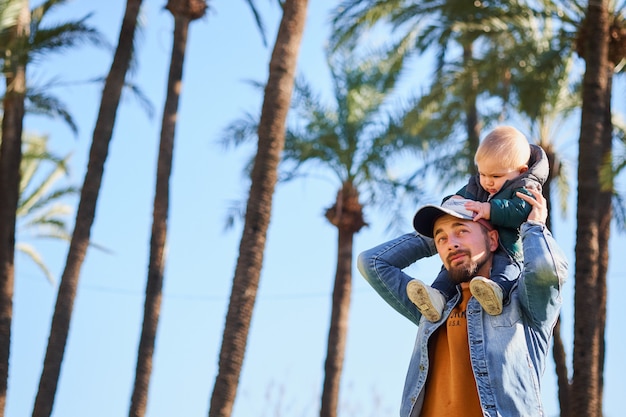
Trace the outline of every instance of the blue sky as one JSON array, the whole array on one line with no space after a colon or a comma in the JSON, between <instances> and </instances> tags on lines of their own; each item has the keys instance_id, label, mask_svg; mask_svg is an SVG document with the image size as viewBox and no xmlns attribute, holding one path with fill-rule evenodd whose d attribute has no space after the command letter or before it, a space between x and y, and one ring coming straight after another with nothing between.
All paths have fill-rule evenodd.
<instances>
[{"instance_id":1,"label":"blue sky","mask_svg":"<svg viewBox=\"0 0 626 417\"><path fill-rule=\"evenodd\" d=\"M191 24L176 136L164 295L148 407L148 417L206 416L215 376L227 304L238 253L241 225L224 232L226 212L233 202L245 198L248 186L241 172L253 149L226 150L216 143L225 125L245 112L259 113L262 96L244 81L265 81L271 48L280 16L274 2L256 2L267 26L269 47L264 48L245 1L213 1L207 18ZM144 28L137 43L138 67L134 79L155 105L155 116L150 120L133 98L126 96L119 110L91 237L113 253L90 250L83 266L53 415L57 417L106 417L128 415L142 316L148 257L157 148L171 46L172 17L163 8L165 1L144 1ZM233 417L266 416L316 416L321 392L335 263L336 233L323 217L324 209L332 204L338 183L311 179L279 186L276 191L261 280ZM349 335L341 394L340 416L396 416L415 333L414 326L381 301L355 270ZM24 258L18 255L17 264L7 417L30 416L41 371L57 290ZM54 151L73 154L70 181L82 185L90 141L100 99L99 87L82 85L53 91L66 101L81 130L77 138L61 123L30 116L26 120L26 131L49 134ZM605 377L605 415L609 417L621 414L621 379L626 371L626 362L619 356L624 340L617 302L626 291L626 267L616 261L626 242L623 234L612 233ZM298 67L321 92L329 90L329 78L322 47L329 32L327 14L333 2L311 1ZM31 75L31 81L88 79L107 73L112 53L85 48L50 59ZM92 21L115 46L125 5L121 0L102 2L75 0L63 9L62 19L94 12ZM367 212L370 225L355 237L355 254L394 236L385 232L386 220L376 213ZM569 257L574 276L575 198L572 194L567 218L555 218L554 233ZM564 291L563 328L568 357L571 361L574 279L569 280ZM55 242L42 242L39 247L58 280L65 263L66 247ZM555 375L550 361L544 379L544 400L548 416L557 415ZM428 281L439 271L439 259L432 258L411 267L411 273ZM564 132L565 151L572 159L572 173L575 177L576 129ZM417 66L409 75L410 82L420 83L429 72ZM406 211L406 231L410 231L411 210ZM616 94L624 95L624 84L616 83Z\"/></svg>"}]
</instances>

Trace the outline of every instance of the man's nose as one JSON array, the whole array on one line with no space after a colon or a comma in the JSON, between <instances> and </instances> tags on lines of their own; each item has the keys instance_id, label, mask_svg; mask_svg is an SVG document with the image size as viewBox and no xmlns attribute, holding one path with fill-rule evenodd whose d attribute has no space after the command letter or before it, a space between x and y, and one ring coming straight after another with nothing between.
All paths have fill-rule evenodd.
<instances>
[{"instance_id":1,"label":"man's nose","mask_svg":"<svg viewBox=\"0 0 626 417\"><path fill-rule=\"evenodd\" d=\"M451 250L457 249L459 247L459 243L457 239L453 237L449 237L448 240L447 245L448 243L448 249Z\"/></svg>"}]
</instances>

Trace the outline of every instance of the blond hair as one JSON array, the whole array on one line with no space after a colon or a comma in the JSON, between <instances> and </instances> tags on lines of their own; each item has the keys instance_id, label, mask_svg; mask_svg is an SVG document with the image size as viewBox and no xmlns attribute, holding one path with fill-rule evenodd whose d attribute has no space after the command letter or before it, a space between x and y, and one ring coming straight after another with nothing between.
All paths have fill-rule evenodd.
<instances>
[{"instance_id":1,"label":"blond hair","mask_svg":"<svg viewBox=\"0 0 626 417\"><path fill-rule=\"evenodd\" d=\"M515 170L527 166L530 158L530 146L526 137L516 128L509 126L499 126L492 130L483 140L478 147L474 160L477 165L486 160L497 161L501 167Z\"/></svg>"}]
</instances>

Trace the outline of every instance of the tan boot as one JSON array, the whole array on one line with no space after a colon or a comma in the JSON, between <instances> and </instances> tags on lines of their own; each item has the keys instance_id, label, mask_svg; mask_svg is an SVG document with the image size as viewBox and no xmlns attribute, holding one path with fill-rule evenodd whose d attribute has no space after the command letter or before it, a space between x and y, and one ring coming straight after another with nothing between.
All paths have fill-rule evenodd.
<instances>
[{"instance_id":1,"label":"tan boot","mask_svg":"<svg viewBox=\"0 0 626 417\"><path fill-rule=\"evenodd\" d=\"M489 279L481 276L475 276L470 282L470 291L486 312L490 315L498 315L502 313L503 296L501 287L497 284Z\"/></svg>"},{"instance_id":2,"label":"tan boot","mask_svg":"<svg viewBox=\"0 0 626 417\"><path fill-rule=\"evenodd\" d=\"M416 279L412 279L407 285L407 294L409 298L416 306L423 316L428 320L432 322L439 321L445 305L445 297L437 290Z\"/></svg>"}]
</instances>

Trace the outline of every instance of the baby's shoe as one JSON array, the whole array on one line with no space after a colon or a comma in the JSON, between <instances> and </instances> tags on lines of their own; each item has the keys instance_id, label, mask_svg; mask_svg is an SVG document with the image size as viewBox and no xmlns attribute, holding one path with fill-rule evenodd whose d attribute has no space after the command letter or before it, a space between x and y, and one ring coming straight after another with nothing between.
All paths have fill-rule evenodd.
<instances>
[{"instance_id":1,"label":"baby's shoe","mask_svg":"<svg viewBox=\"0 0 626 417\"><path fill-rule=\"evenodd\" d=\"M412 279L407 285L407 294L409 298L416 306L424 317L430 321L435 322L439 320L445 306L445 297L437 290L416 279Z\"/></svg>"},{"instance_id":2,"label":"baby's shoe","mask_svg":"<svg viewBox=\"0 0 626 417\"><path fill-rule=\"evenodd\" d=\"M486 312L490 315L498 315L502 313L503 296L501 287L497 284L489 279L481 276L475 276L470 282L470 291Z\"/></svg>"}]
</instances>

